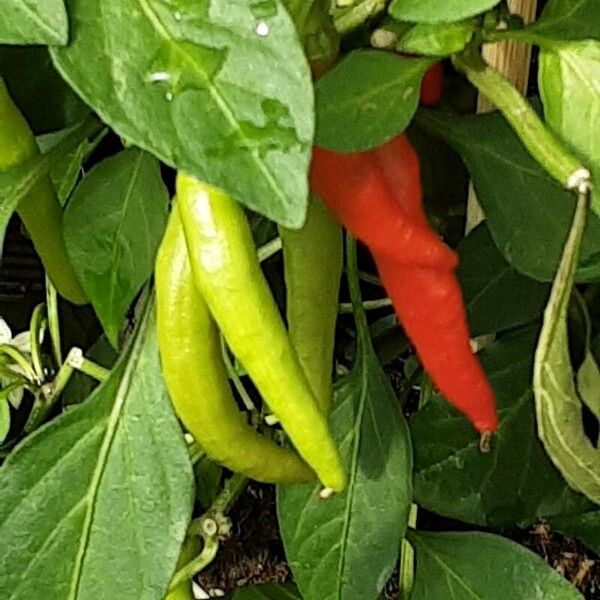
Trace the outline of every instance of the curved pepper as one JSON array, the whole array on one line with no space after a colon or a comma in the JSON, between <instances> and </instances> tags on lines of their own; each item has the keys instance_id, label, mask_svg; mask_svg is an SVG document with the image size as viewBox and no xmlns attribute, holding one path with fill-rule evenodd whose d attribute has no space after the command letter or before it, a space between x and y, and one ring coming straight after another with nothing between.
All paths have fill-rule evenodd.
<instances>
[{"instance_id":1,"label":"curved pepper","mask_svg":"<svg viewBox=\"0 0 600 600\"><path fill-rule=\"evenodd\" d=\"M316 480L314 473L292 450L280 447L274 441L259 434L250 426L238 408L232 395L222 357L218 330L203 299L194 284L185 238L178 212L174 208L157 257L155 275L156 281L157 327L163 375L176 412L189 432L210 457L230 469L262 482L277 483L308 482Z\"/></svg>"},{"instance_id":2,"label":"curved pepper","mask_svg":"<svg viewBox=\"0 0 600 600\"><path fill-rule=\"evenodd\" d=\"M178 208L182 219L195 282L205 299L232 352L239 358L267 404L278 418L298 452L314 470L323 484L332 491L342 491L345 486L345 475L335 442L330 434L326 418L320 413L314 396L303 372L267 283L261 271L247 219L242 208L226 194L216 188L179 174L177 181Z\"/></svg>"},{"instance_id":3,"label":"curved pepper","mask_svg":"<svg viewBox=\"0 0 600 600\"><path fill-rule=\"evenodd\" d=\"M295 231L279 227L283 246L284 268L286 288L286 314L290 339L322 413L329 415L333 392L333 357L336 325L338 312L340 281L343 268L343 238L341 228L323 203L315 197L310 197L306 222L301 230Z\"/></svg>"},{"instance_id":4,"label":"curved pepper","mask_svg":"<svg viewBox=\"0 0 600 600\"><path fill-rule=\"evenodd\" d=\"M335 216L355 236L377 253L407 264L452 269L457 266L458 260L454 252L440 242L438 236L429 229L417 226L406 213L398 209L388 189L380 167L373 159L372 152L345 154L314 147L310 175L312 190L324 201Z\"/></svg>"},{"instance_id":5,"label":"curved pepper","mask_svg":"<svg viewBox=\"0 0 600 600\"><path fill-rule=\"evenodd\" d=\"M436 385L449 401L466 415L482 434L496 431L498 422L493 391L477 358L472 352L461 290L454 271L457 264L456 256L431 230L423 208L418 157L407 137L402 135L373 151L352 155L336 154L320 150L314 153L310 179L318 194L332 209L344 225L371 249L383 283L392 300L396 311L425 368ZM408 234L398 234L395 246L385 223L404 224L411 232L412 245L407 242ZM362 166L362 173L368 173L369 186L357 176L350 178L353 169L359 169L359 161Z\"/></svg>"},{"instance_id":6,"label":"curved pepper","mask_svg":"<svg viewBox=\"0 0 600 600\"><path fill-rule=\"evenodd\" d=\"M84 304L88 302L87 296L79 283L68 257L62 233L62 208L49 177L44 175L33 187L16 209L31 238L37 252L51 281L61 295L75 304ZM0 77L0 170L4 170L26 162L39 154L39 150L32 132L23 116L13 102L4 83Z\"/></svg>"}]
</instances>

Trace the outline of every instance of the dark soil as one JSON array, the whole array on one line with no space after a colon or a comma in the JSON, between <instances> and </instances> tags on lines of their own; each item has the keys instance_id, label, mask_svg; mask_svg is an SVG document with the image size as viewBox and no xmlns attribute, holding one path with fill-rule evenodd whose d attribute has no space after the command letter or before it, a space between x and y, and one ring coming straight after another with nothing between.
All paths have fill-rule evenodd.
<instances>
[{"instance_id":1,"label":"dark soil","mask_svg":"<svg viewBox=\"0 0 600 600\"><path fill-rule=\"evenodd\" d=\"M240 499L230 515L234 525L231 537L223 542L216 560L200 577L200 584L208 592L219 590L230 592L236 588L267 583L281 583L291 581L291 573L284 556L283 545L278 532L275 508L275 495L272 487L252 484ZM553 531L544 523L529 530L513 529L501 533L535 552L579 589L587 600L600 600L600 558L578 542ZM394 572L383 594L386 600L398 600L398 573ZM435 523L435 515L427 514L427 530ZM447 522L439 518L440 529L445 529Z\"/></svg>"}]
</instances>

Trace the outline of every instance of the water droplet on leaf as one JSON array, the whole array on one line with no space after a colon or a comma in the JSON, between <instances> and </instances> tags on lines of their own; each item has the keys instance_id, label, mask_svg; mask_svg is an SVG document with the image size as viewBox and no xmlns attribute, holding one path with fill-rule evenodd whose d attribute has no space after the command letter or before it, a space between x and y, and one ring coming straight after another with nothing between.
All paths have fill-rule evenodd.
<instances>
[{"instance_id":1,"label":"water droplet on leaf","mask_svg":"<svg viewBox=\"0 0 600 600\"><path fill-rule=\"evenodd\" d=\"M268 36L270 32L270 28L268 24L266 22L262 21L256 25L255 29L255 33L260 37L264 37Z\"/></svg>"},{"instance_id":2,"label":"water droplet on leaf","mask_svg":"<svg viewBox=\"0 0 600 600\"><path fill-rule=\"evenodd\" d=\"M147 78L150 83L162 83L170 81L172 78L172 74L166 71L154 71L149 73Z\"/></svg>"},{"instance_id":3,"label":"water droplet on leaf","mask_svg":"<svg viewBox=\"0 0 600 600\"><path fill-rule=\"evenodd\" d=\"M169 91L165 93L165 100L166 98L167 102L172 102L174 98L174 96L173 92Z\"/></svg>"}]
</instances>

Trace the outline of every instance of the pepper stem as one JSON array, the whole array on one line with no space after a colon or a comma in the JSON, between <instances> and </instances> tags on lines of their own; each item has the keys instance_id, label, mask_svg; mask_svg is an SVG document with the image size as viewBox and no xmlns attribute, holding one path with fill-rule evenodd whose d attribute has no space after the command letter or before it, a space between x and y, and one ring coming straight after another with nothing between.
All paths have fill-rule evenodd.
<instances>
[{"instance_id":1,"label":"pepper stem","mask_svg":"<svg viewBox=\"0 0 600 600\"><path fill-rule=\"evenodd\" d=\"M567 189L574 190L591 187L591 177L589 171L574 154L567 150L562 142L544 123L527 100L498 72L489 66L474 47L470 47L462 53L454 55L452 59L454 65L459 71L463 72L471 83L497 107L515 131L532 156L542 165L547 172Z\"/></svg>"}]
</instances>

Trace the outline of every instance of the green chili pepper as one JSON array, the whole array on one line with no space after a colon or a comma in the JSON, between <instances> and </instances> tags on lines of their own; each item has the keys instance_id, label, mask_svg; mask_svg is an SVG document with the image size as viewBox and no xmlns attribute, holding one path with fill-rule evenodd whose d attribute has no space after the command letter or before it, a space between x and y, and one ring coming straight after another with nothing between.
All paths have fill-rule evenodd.
<instances>
[{"instance_id":1,"label":"green chili pepper","mask_svg":"<svg viewBox=\"0 0 600 600\"><path fill-rule=\"evenodd\" d=\"M315 471L323 484L332 491L342 491L345 485L345 475L335 443L331 436L325 417L321 414L263 274L260 268L247 219L242 208L226 194L218 189L180 174L177 179L178 208L181 215L195 280L232 351L241 361L271 410L278 418L299 453Z\"/></svg>"},{"instance_id":2,"label":"green chili pepper","mask_svg":"<svg viewBox=\"0 0 600 600\"><path fill-rule=\"evenodd\" d=\"M67 254L62 234L62 208L49 177L45 176L37 183L19 205L17 211L32 240L36 250L40 257L51 281L63 297L76 304L85 304L88 300L78 281ZM4 83L0 77L0 170L5 170L25 162L39 154L39 150L32 132L23 116L13 102Z\"/></svg>"},{"instance_id":3,"label":"green chili pepper","mask_svg":"<svg viewBox=\"0 0 600 600\"><path fill-rule=\"evenodd\" d=\"M157 258L156 269L157 325L163 374L176 412L199 445L213 458L228 468L259 481L274 483L308 482L316 479L314 474L293 450L280 447L272 440L258 434L247 422L238 409L232 395L222 357L219 333L204 301L194 284L187 248L178 212L174 209Z\"/></svg>"},{"instance_id":4,"label":"green chili pepper","mask_svg":"<svg viewBox=\"0 0 600 600\"><path fill-rule=\"evenodd\" d=\"M280 227L280 235L282 239L287 297L286 305L289 336L323 415L329 415L332 398L333 355L338 308L340 282L343 265L343 241L341 228L323 203L311 196L305 225L301 230L295 231Z\"/></svg>"}]
</instances>

